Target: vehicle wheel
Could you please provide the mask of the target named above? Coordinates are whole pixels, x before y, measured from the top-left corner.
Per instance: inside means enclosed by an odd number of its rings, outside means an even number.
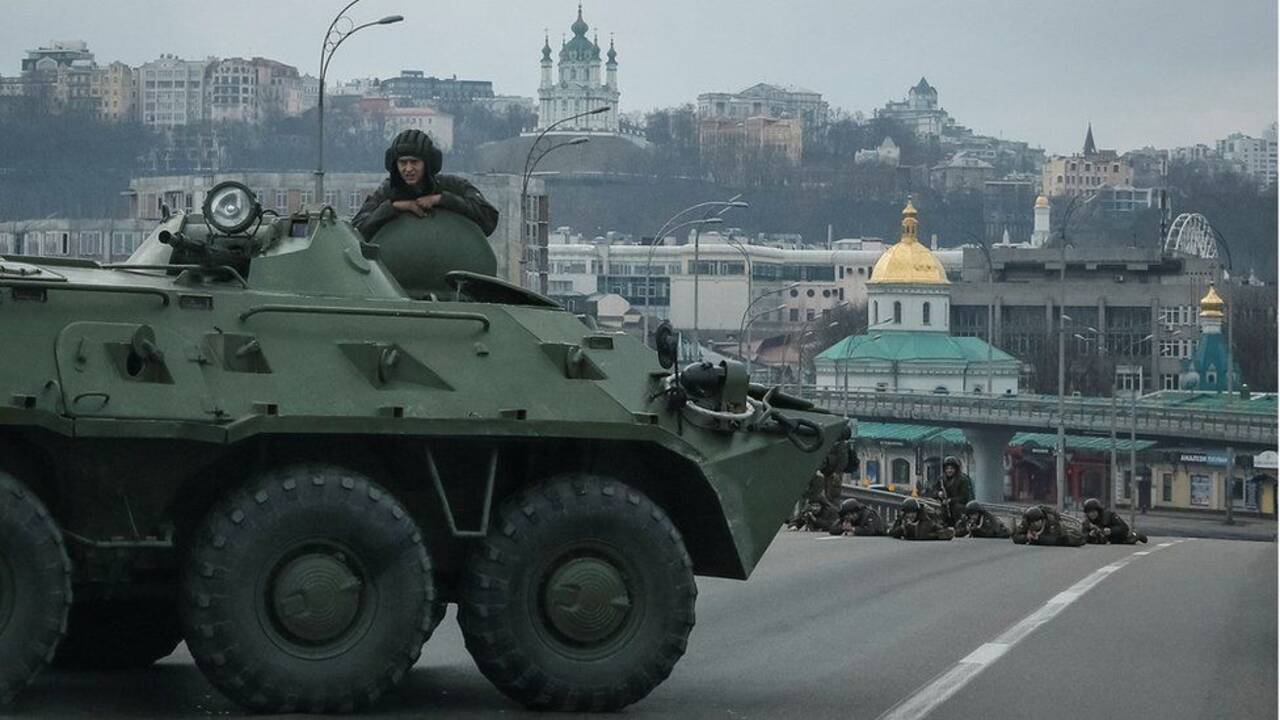
[[[696,590],[691,563],[680,534],[662,509],[637,490],[607,478],[579,475],[555,478],[503,503],[496,526],[468,560],[458,617],[466,644],[482,673],[505,694],[530,708],[563,711],[613,711],[640,700],[667,677],[685,649],[693,625]]]
[[[125,670],[146,668],[173,652],[182,639],[176,601],[115,601],[83,602],[79,601],[72,604],[66,636],[61,643],[53,661],[53,667],[71,670]]]
[[[238,704],[253,710],[275,712],[349,712],[373,705],[416,661],[432,627],[430,613],[437,596],[420,530],[399,502],[364,475],[334,466],[302,465],[263,474],[210,513],[192,541],[184,585],[183,628],[192,655],[211,683]]]
[[[65,630],[71,600],[70,565],[60,532],[42,503],[15,478],[0,470],[0,703],[9,703],[50,661]]]

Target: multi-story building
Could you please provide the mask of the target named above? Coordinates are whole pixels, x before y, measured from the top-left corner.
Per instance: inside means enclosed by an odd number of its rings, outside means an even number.
[[[431,101],[453,103],[487,99],[494,97],[492,82],[476,80],[459,80],[456,75],[449,78],[440,78],[425,75],[421,70],[403,70],[398,77],[382,79],[378,90],[381,95],[401,99],[407,99],[419,104]]]
[[[776,119],[799,119],[805,130],[812,130],[825,126],[828,119],[828,104],[818,92],[795,86],[782,86],[766,83],[759,83],[736,93],[713,92],[699,94],[698,99],[698,115],[701,120],[734,121],[741,122],[754,117],[762,117]]]
[[[878,164],[896,167],[900,164],[901,153],[900,149],[890,136],[885,136],[880,145],[875,148],[858,150],[855,154],[855,164]]]
[[[446,153],[452,149],[454,138],[454,120],[453,116],[430,107],[389,107],[382,114],[384,132],[389,139],[405,129],[417,129],[429,134],[437,146]]]
[[[983,215],[985,240],[988,245],[1002,242],[1006,237],[1020,241],[1031,236],[1033,215],[1032,208],[1039,192],[1038,176],[1035,180],[1027,178],[1008,177],[998,180],[989,180],[983,183]]]
[[[169,53],[136,69],[137,86],[138,116],[143,125],[166,129],[199,123],[206,118],[205,90],[206,70],[217,61],[213,58],[197,61],[188,61]]]
[[[59,219],[15,220],[0,222],[0,256],[76,257],[104,262],[121,262],[129,257],[155,226],[155,222],[136,218],[122,219]]]
[[[76,41],[54,41],[47,46],[27,51],[27,57],[21,60],[21,71],[23,75],[42,72],[53,72],[59,67],[68,67],[75,63],[94,63],[94,54],[88,50],[87,44],[83,41]]]
[[[199,212],[207,192],[216,184],[229,180],[243,183],[254,192],[263,208],[283,214],[292,213],[318,202],[332,207],[342,217],[351,217],[357,212],[367,197],[387,177],[385,173],[325,173],[325,198],[313,198],[314,176],[309,172],[239,172],[197,175],[142,177],[132,179],[125,194],[129,218],[152,223],[160,220],[162,203],[174,211]],[[521,281],[523,247],[520,235],[520,177],[506,174],[471,174],[466,176],[499,211],[499,224],[488,239],[497,257],[499,275],[514,282]],[[539,178],[530,183],[528,197],[545,205],[545,191]]]
[[[1132,187],[1134,183],[1134,173],[1132,167],[1113,150],[1097,150],[1090,124],[1082,153],[1069,156],[1054,156],[1047,161],[1042,170],[1042,191],[1051,197],[1068,196],[1090,196],[1104,186],[1119,187]]]
[[[260,118],[260,112],[257,69],[249,59],[236,57],[223,59],[212,64],[208,70],[205,97],[208,119],[217,122],[227,121],[257,123]]]
[[[101,68],[91,79],[91,91],[95,92],[100,102],[98,113],[101,119],[113,122],[130,121],[136,119],[137,90],[135,72],[131,67],[121,62],[113,62],[105,68]]]
[[[1260,189],[1275,186],[1277,178],[1277,140],[1273,129],[1268,131],[1268,136],[1259,138],[1236,133],[1217,141],[1216,148],[1218,156],[1236,165],[1239,169],[1253,177]]]
[[[730,119],[703,119],[699,125],[699,147],[703,162],[720,181],[736,185],[743,184],[754,168],[764,172],[776,171],[780,167],[799,167],[803,150],[803,128],[799,119],[756,116],[739,121]]]
[[[922,76],[920,81],[909,90],[905,101],[888,103],[875,111],[875,116],[895,120],[921,138],[940,138],[948,127],[954,125],[954,121],[945,110],[939,106],[937,90]]]
[[[1068,374],[1069,390],[1095,378],[1099,368],[1116,368],[1115,382],[1120,389],[1179,389],[1185,360],[1189,358],[1200,333],[1195,310],[1199,300],[1222,271],[1217,260],[1163,253],[1159,247],[1100,247],[1039,248],[1028,245],[1021,247],[990,247],[991,269],[981,249],[965,247],[959,279],[952,285],[952,333],[988,338],[988,312],[994,321],[991,336],[996,346],[1025,361],[1032,372],[1056,371],[1056,347],[1061,327],[1073,368]],[[1102,384],[1103,391],[1111,385],[1106,377]]]
[[[540,64],[541,76],[538,94],[539,101],[538,118],[539,130],[579,114],[603,107],[609,110],[594,114],[588,114],[558,126],[565,131],[592,131],[610,133],[619,133],[618,101],[620,96],[617,79],[617,52],[611,39],[605,66],[605,78],[601,78],[601,49],[597,40],[585,37],[590,26],[584,21],[580,5],[577,18],[571,26],[573,37],[562,45],[558,56],[557,75],[553,77],[552,54],[549,39],[545,37]]]
[[[986,182],[993,179],[997,175],[994,166],[990,163],[962,152],[955,155],[930,169],[930,186],[935,190],[944,194],[983,190]]]

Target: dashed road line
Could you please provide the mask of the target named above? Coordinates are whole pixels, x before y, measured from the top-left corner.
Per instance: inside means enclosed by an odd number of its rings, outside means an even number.
[[[881,715],[879,720],[919,720],[925,717],[966,685],[987,667],[1037,628],[1051,620],[1100,582],[1140,557],[1149,555],[1159,549],[1170,547],[1184,541],[1180,539],[1155,545],[1151,550],[1137,551],[1096,570],[1067,589],[1054,596],[1034,612],[1008,628],[990,642],[985,643],[963,658],[954,666],[936,677],[912,695],[904,699]]]

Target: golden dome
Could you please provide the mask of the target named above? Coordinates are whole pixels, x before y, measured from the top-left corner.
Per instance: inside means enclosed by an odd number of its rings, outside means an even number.
[[[940,263],[930,250],[919,242],[917,236],[917,212],[909,199],[903,211],[902,232],[900,240],[881,255],[874,267],[868,284],[929,284],[934,285],[949,284],[945,271]]]
[[[1200,317],[1213,318],[1222,318],[1225,305],[1223,299],[1216,293],[1215,289],[1211,283],[1208,293],[1200,300]]]
[[[1044,195],[1039,195],[1035,203],[1035,208],[1046,208],[1050,207],[1048,198]]]

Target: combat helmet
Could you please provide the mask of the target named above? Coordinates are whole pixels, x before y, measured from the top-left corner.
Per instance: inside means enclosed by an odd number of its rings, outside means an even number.
[[[1024,519],[1028,522],[1032,522],[1045,520],[1046,516],[1044,511],[1040,506],[1035,506],[1027,509],[1024,513]]]
[[[955,456],[948,456],[943,459],[942,466],[943,469],[950,465],[955,467],[957,472],[959,472],[963,469],[959,458]]]
[[[842,517],[855,514],[861,510],[863,506],[856,498],[848,498],[843,501],[839,508],[839,515]]]
[[[908,497],[902,502],[901,509],[902,512],[922,512],[923,506],[919,499],[914,497]]]
[[[981,504],[976,500],[971,500],[965,505],[964,512],[965,514],[976,515],[981,513],[983,509]]]
[[[1094,512],[1101,514],[1103,510],[1103,506],[1099,500],[1095,498],[1087,498],[1083,504],[1083,509],[1085,513]]]

